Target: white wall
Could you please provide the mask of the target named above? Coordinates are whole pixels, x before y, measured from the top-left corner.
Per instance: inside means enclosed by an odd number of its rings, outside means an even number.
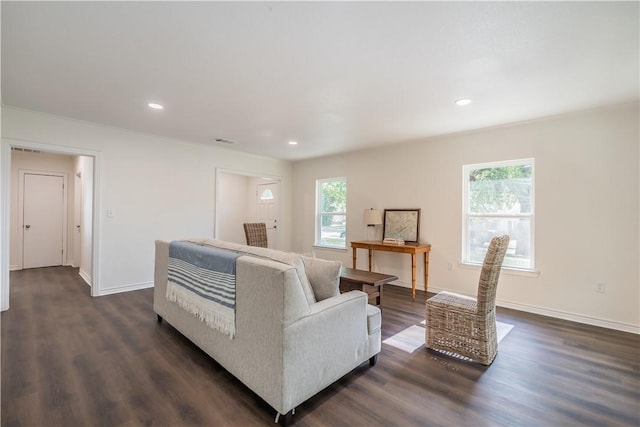
[[[154,239],[169,240],[196,236],[213,237],[215,194],[215,169],[220,168],[283,177],[283,219],[285,224],[290,223],[291,207],[291,162],[245,154],[221,148],[150,135],[4,106],[2,110],[3,144],[14,144],[25,141],[43,144],[55,151],[57,147],[70,147],[100,152],[101,163],[98,172],[100,194],[95,195],[99,198],[99,265],[97,270],[100,294],[104,294],[151,286],[153,278]],[[291,245],[291,229],[285,229],[283,239],[286,249]],[[113,209],[114,218],[106,218],[106,209]]]
[[[228,241],[242,244],[246,243],[243,225],[247,221],[249,208],[247,195],[251,192],[250,183],[250,177],[231,173],[218,173],[219,185],[219,205],[217,210],[218,228],[218,233],[217,238]]]
[[[249,190],[246,195],[246,202],[248,207],[247,216],[247,222],[257,222],[257,185],[269,182],[261,178],[255,177],[251,177],[248,183]]]
[[[343,176],[348,180],[348,240],[365,239],[366,228],[361,223],[364,208],[422,208],[420,239],[432,244],[429,275],[429,291],[449,290],[471,295],[475,294],[479,270],[460,266],[462,230],[462,165],[468,164],[533,157],[536,163],[536,266],[540,276],[526,276],[503,273],[498,290],[498,305],[640,333],[639,250],[639,112],[637,104],[582,112],[548,119],[388,146],[381,148],[294,163],[293,210],[297,213],[294,223],[294,249],[303,252],[311,250],[314,236],[314,195],[316,179]],[[410,286],[410,256],[376,252],[374,270],[398,275],[402,284]],[[351,251],[316,250],[317,257],[339,260],[351,267]],[[358,268],[367,269],[365,250],[359,252]],[[597,282],[606,282],[606,294],[594,293]],[[419,262],[418,279],[423,276],[422,266]],[[448,263],[454,264],[450,272],[447,267]]]
[[[12,152],[11,160],[11,195],[10,218],[10,269],[22,269],[22,253],[20,249],[19,239],[21,235],[19,225],[19,174],[20,170],[62,173],[67,176],[67,232],[66,245],[64,249],[63,264],[74,264],[73,256],[74,252],[73,245],[74,179],[74,160],[72,156],[43,153],[26,152],[16,150]]]

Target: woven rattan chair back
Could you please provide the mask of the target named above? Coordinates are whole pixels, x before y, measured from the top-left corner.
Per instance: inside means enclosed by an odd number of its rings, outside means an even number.
[[[477,309],[479,314],[483,314],[487,313],[495,308],[496,291],[502,265],[510,239],[508,235],[494,237],[491,241],[484,260],[480,276],[477,294]]]
[[[265,223],[243,223],[246,239],[246,244],[250,246],[268,247],[268,243],[266,225]]]

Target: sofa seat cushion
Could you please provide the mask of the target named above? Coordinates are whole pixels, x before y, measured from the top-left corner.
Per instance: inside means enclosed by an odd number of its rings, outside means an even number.
[[[316,301],[321,301],[325,299],[339,295],[339,286],[341,266],[341,262],[314,258],[315,257],[301,256],[309,281],[315,297]]]
[[[381,312],[379,308],[370,304],[367,304],[367,326],[368,334],[370,335],[376,332],[381,329]]]

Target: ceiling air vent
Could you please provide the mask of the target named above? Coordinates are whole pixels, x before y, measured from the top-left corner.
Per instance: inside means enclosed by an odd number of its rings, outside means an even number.
[[[235,144],[235,141],[223,138],[215,138],[215,142],[219,143],[230,144]]]

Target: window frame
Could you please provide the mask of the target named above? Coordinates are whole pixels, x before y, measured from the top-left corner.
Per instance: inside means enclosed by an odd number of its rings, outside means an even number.
[[[347,216],[346,206],[347,178],[345,177],[336,177],[332,178],[317,179],[315,189],[316,193],[315,220],[314,246],[326,249],[347,250],[347,220],[346,222]],[[323,184],[331,182],[336,182],[339,181],[344,181],[345,187],[345,212],[321,212],[320,209],[322,205],[322,192],[321,188]],[[345,216],[345,238],[343,246],[330,245],[322,243],[322,218],[325,216]]]
[[[482,262],[470,261],[470,223],[472,218],[501,218],[528,219],[530,228],[529,235],[529,257],[530,263],[529,267],[522,267],[503,265],[502,269],[527,272],[536,272],[535,255],[535,158],[518,159],[480,163],[463,165],[462,170],[462,184],[463,188],[462,213],[462,230],[461,263],[464,265],[477,266],[481,266]],[[528,164],[531,168],[531,204],[530,213],[509,214],[499,213],[470,213],[470,197],[469,175],[472,170],[481,169],[487,169],[514,166],[523,166]]]

